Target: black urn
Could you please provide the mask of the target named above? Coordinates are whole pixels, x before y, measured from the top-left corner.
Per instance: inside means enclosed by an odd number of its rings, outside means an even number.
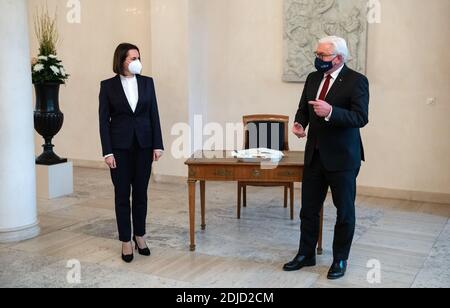
[[[67,162],[67,159],[64,159],[55,154],[53,150],[54,146],[51,141],[61,129],[64,121],[64,116],[59,107],[59,95],[60,83],[46,83],[42,84],[35,84],[36,101],[36,105],[34,113],[34,126],[36,131],[44,138],[45,142],[43,146],[43,152],[36,160],[36,164],[41,165],[54,165]]]

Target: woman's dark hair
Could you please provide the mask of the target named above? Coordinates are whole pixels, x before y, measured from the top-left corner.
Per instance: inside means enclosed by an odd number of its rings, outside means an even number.
[[[140,53],[139,48],[136,46],[132,44],[126,43],[121,43],[116,49],[114,54],[113,65],[113,69],[114,73],[122,75],[124,75],[124,69],[123,65],[127,57],[130,50],[136,50]]]

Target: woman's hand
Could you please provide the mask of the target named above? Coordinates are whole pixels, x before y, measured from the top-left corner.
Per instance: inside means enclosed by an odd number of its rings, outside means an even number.
[[[109,156],[105,158],[105,162],[111,170],[112,169],[116,169],[117,167],[115,159],[116,158],[112,155],[113,156]]]
[[[163,151],[161,150],[154,150],[153,153],[153,160],[154,162],[158,162],[159,160],[163,155]]]

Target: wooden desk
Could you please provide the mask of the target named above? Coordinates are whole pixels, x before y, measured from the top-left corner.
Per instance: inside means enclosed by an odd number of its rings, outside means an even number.
[[[200,181],[201,213],[201,226],[202,230],[206,230],[206,222],[205,218],[206,212],[205,192],[206,186],[206,181],[231,181],[279,183],[282,182],[302,182],[304,166],[304,152],[291,151],[285,152],[285,157],[280,161],[276,167],[268,168],[262,167],[260,163],[253,163],[241,162],[231,156],[231,151],[199,151],[184,163],[189,167],[188,177],[189,197],[190,251],[195,251],[196,247],[195,242],[195,202],[196,182]],[[320,235],[318,249],[318,255],[322,254],[322,224],[321,222]],[[321,214],[323,222],[323,209]]]

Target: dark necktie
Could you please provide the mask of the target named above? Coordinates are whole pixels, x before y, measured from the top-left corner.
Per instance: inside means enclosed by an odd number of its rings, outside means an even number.
[[[321,91],[319,96],[319,100],[320,100],[324,101],[326,97],[330,86],[331,78],[332,78],[331,75],[327,75],[326,79],[324,83]],[[318,150],[319,148],[319,143],[317,138],[316,137],[315,145],[315,149]]]
[[[319,98],[319,100],[325,100],[326,97],[330,86],[331,78],[332,78],[331,75],[327,75],[327,76],[322,89]]]

